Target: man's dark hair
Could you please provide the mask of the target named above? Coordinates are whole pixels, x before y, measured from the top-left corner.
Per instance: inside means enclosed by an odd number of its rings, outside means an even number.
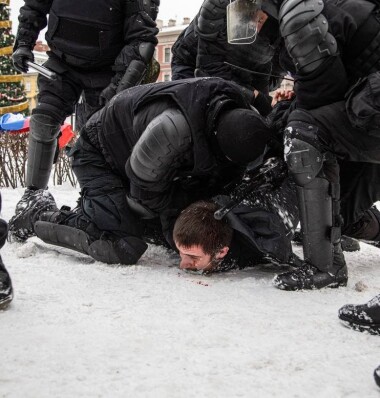
[[[208,201],[197,201],[189,206],[181,212],[174,225],[173,236],[175,242],[180,245],[187,248],[196,245],[201,246],[205,254],[214,255],[225,246],[229,246],[232,240],[233,230],[228,224],[225,219],[217,221],[214,217],[214,212],[219,209],[216,203]]]

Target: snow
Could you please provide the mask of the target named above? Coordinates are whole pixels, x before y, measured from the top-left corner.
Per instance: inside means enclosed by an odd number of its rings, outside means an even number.
[[[279,268],[265,266],[218,275],[204,276],[185,273],[177,268],[177,256],[152,245],[136,266],[111,266],[97,262],[86,256],[66,249],[50,246],[33,237],[25,244],[7,243],[1,253],[14,282],[15,297],[9,309],[0,313],[0,397],[152,397],[156,398],[225,397],[379,397],[379,391],[373,379],[374,368],[380,364],[379,337],[352,331],[338,322],[337,311],[345,303],[364,303],[380,292],[379,249],[362,243],[360,252],[346,254],[350,275],[348,287],[307,292],[285,292],[272,287],[271,280]],[[3,218],[9,220],[22,193],[21,189],[3,189]],[[67,185],[50,189],[59,204],[75,205],[77,190]]]

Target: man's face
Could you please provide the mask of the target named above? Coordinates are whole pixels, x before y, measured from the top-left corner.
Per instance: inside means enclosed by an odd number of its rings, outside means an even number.
[[[268,15],[264,12],[261,10],[257,12],[257,30],[259,33],[268,17]]]
[[[178,249],[181,260],[179,267],[181,269],[193,271],[209,271],[228,253],[228,248],[226,247],[221,250],[215,255],[212,256],[204,252],[202,246],[196,245],[189,247],[185,247],[180,245],[176,242],[177,249]]]

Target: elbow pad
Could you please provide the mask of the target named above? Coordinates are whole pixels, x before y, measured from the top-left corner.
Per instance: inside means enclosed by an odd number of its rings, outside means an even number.
[[[127,163],[127,175],[139,185],[143,188],[152,189],[164,189],[172,182],[172,178],[184,160],[184,155],[188,152],[191,147],[191,131],[190,127],[181,111],[174,109],[168,109],[151,121],[136,144],[129,159],[129,166]]]
[[[294,62],[298,71],[302,72],[309,73],[315,70],[323,63],[326,58],[337,54],[337,44],[335,39],[328,31],[329,26],[327,20],[323,14],[324,3],[320,0],[285,0],[280,9],[279,14],[280,28],[281,34],[284,38],[286,47]]]
[[[205,0],[200,10],[198,18],[197,17],[196,33],[203,38],[211,40],[216,38],[220,32],[225,30],[226,18],[226,8],[229,3],[229,0],[222,0],[218,1],[214,0]]]
[[[157,17],[159,5],[160,5],[160,0],[131,0],[127,1],[126,9],[126,13],[127,17],[128,17],[138,12],[144,11],[145,12],[155,21]]]

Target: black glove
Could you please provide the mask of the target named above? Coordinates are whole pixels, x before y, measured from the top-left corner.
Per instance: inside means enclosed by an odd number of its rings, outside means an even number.
[[[20,72],[26,73],[28,70],[28,66],[26,62],[29,61],[33,62],[34,60],[34,56],[32,51],[29,46],[21,45],[16,50],[13,54],[12,56],[13,64],[16,70]]]
[[[100,94],[99,99],[99,105],[103,107],[104,106],[107,104],[116,93],[116,89],[117,87],[115,83],[111,83],[105,88],[104,88]]]

